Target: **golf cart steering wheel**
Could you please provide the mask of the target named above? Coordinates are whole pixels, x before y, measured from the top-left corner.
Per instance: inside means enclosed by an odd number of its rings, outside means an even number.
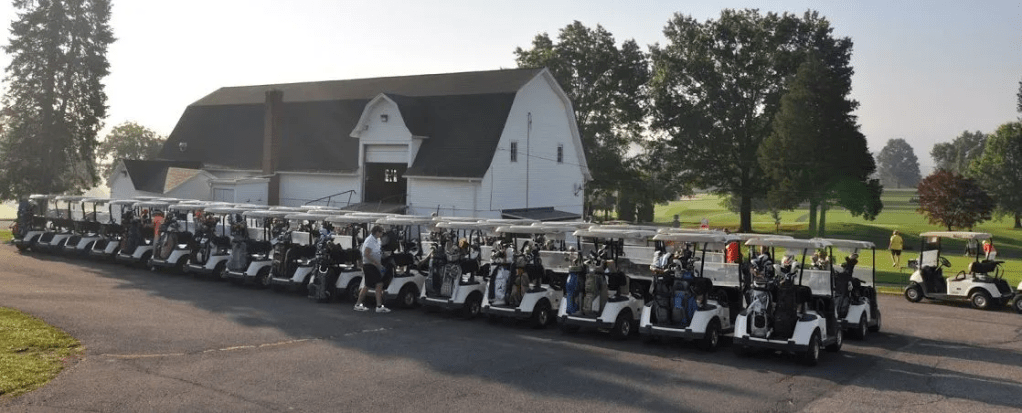
[[[947,258],[943,257],[939,257],[939,261],[941,266],[950,268],[951,267],[951,263],[950,262]]]

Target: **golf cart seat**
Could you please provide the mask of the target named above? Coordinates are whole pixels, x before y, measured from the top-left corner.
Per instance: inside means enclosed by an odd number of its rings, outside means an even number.
[[[942,293],[946,292],[946,283],[943,277],[943,272],[940,267],[927,265],[922,267],[921,274],[927,291],[937,293]]]
[[[978,261],[970,263],[968,267],[968,273],[975,274],[979,273],[984,274],[988,273],[993,272],[997,269],[998,265],[1003,264],[1005,261],[995,261],[986,260],[982,261]]]
[[[620,294],[621,287],[628,287],[629,282],[627,276],[622,272],[615,271],[607,274],[607,283],[608,291],[616,293],[608,298],[608,302],[619,302],[628,300],[628,296],[625,294]]]

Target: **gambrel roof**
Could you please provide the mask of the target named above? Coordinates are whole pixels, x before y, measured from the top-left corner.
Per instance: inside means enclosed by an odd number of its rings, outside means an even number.
[[[188,106],[159,155],[164,160],[189,161],[238,169],[261,170],[263,144],[265,91],[283,90],[283,117],[279,171],[310,171],[355,172],[359,166],[359,140],[350,137],[367,103],[382,94],[396,103],[412,135],[426,137],[407,173],[411,175],[449,177],[482,177],[489,168],[517,92],[545,69],[511,69],[505,70],[234,87],[222,88]],[[185,150],[180,150],[180,143],[186,143]]]

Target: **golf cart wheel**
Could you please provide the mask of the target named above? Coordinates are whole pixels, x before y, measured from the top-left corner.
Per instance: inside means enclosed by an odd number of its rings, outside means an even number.
[[[978,290],[970,295],[970,302],[973,307],[981,310],[985,310],[990,308],[990,296],[987,292],[982,290]]]
[[[213,273],[213,277],[219,281],[225,281],[228,279],[227,274],[226,261],[220,261],[215,267]]]
[[[919,302],[923,297],[922,289],[918,284],[914,283],[907,287],[904,293],[905,298],[909,301],[915,303]]]
[[[821,342],[820,334],[819,330],[815,330],[810,339],[808,348],[802,356],[802,361],[805,365],[812,366],[816,366],[819,362]]]
[[[482,299],[478,292],[474,292],[467,297],[462,310],[462,316],[466,319],[470,320],[474,318],[479,315],[481,311],[481,307]]]
[[[417,302],[417,298],[419,294],[418,290],[414,284],[408,284],[403,287],[400,291],[398,296],[398,300],[401,307],[406,308],[413,308]]]
[[[24,244],[15,244],[16,247],[19,252],[25,252],[27,249],[28,251],[28,246]]]
[[[861,340],[864,339],[868,331],[867,318],[864,312],[860,318],[859,322],[854,329],[850,330],[850,334],[853,338]]]
[[[721,333],[721,328],[719,319],[713,318],[706,327],[706,331],[703,338],[700,341],[699,346],[705,351],[710,352],[714,352],[719,345]]]
[[[191,262],[191,258],[188,256],[186,256],[179,260],[178,267],[179,271],[183,274],[190,274],[191,272],[189,265]]]
[[[549,325],[552,319],[551,310],[551,306],[547,300],[544,299],[537,303],[533,311],[531,319],[533,328],[538,328],[536,329],[544,328]]]
[[[876,317],[876,325],[872,326],[871,326],[867,329],[871,332],[878,332],[881,330],[882,324],[882,319],[881,312],[877,309],[875,319]]]
[[[1012,307],[1016,313],[1022,314],[1022,294],[1018,294],[1014,299],[1012,305]]]
[[[261,288],[268,288],[272,285],[271,278],[270,273],[271,275],[270,267],[264,267],[259,270],[256,277],[257,285]]]
[[[360,292],[361,278],[356,277],[350,281],[347,285],[345,289],[345,296],[349,301],[353,302],[357,302]],[[316,278],[322,278],[321,276]]]
[[[624,309],[619,314],[615,322],[611,333],[616,339],[623,340],[627,338],[632,332],[632,326],[631,313],[629,309]]]
[[[844,336],[843,330],[839,328],[836,331],[836,341],[832,344],[825,347],[828,352],[839,352],[843,345],[843,334]]]

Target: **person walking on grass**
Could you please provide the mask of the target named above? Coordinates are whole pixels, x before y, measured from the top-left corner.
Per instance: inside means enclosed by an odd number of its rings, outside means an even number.
[[[376,313],[387,313],[391,311],[384,306],[382,295],[383,280],[382,273],[382,249],[380,238],[384,231],[379,225],[372,227],[370,236],[366,238],[361,248],[363,260],[363,277],[364,285],[359,294],[354,310],[359,311],[368,311],[368,308],[363,305],[363,301],[370,287],[375,285],[376,309]]]
[[[902,250],[904,245],[903,240],[898,231],[894,230],[892,235],[890,239],[889,247],[893,262],[892,267],[898,267],[900,264],[900,258]]]

